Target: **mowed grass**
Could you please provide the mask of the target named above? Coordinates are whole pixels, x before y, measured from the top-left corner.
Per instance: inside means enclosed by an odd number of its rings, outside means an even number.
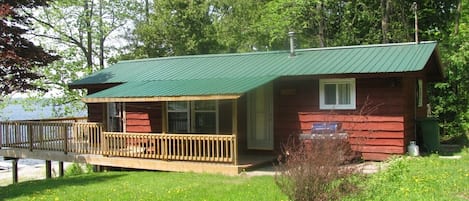
[[[139,171],[130,171],[128,172],[114,172],[94,173],[56,179],[24,182],[0,188],[0,200],[240,200],[244,201],[271,200],[289,200],[275,184],[274,178],[270,176],[263,176],[249,177],[244,175],[240,176],[226,176],[210,174],[182,173]],[[461,159],[444,159],[436,155],[421,157],[399,157],[387,162],[389,166],[385,171],[368,176],[356,176],[355,178],[360,190],[342,200],[454,200],[469,200],[469,149],[465,149],[460,153]]]
[[[0,188],[0,200],[116,200],[197,200],[287,200],[287,197],[281,193],[280,189],[276,186],[272,176],[258,176],[254,177],[240,176],[227,176],[208,174],[184,173],[140,171],[131,171],[129,172],[114,172],[94,173],[56,179],[48,180],[25,182]]]

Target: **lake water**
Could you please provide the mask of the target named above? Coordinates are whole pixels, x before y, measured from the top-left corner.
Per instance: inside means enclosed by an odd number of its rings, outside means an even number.
[[[41,104],[38,104],[27,110],[26,110],[19,104],[10,104],[0,111],[0,121],[11,120],[31,120],[35,119],[54,118],[53,110],[53,106],[41,106]],[[70,116],[80,116],[78,117],[86,116],[86,111],[82,111],[72,115]]]

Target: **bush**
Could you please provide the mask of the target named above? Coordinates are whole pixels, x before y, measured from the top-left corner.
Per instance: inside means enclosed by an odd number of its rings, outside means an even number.
[[[309,144],[302,143],[296,136],[290,138],[287,143],[283,146],[283,158],[279,160],[279,164],[276,168],[275,182],[286,195],[292,200],[302,201],[331,200],[337,200],[346,195],[357,190],[357,188],[349,178],[353,173],[353,169],[342,166],[349,160],[354,153],[351,149],[346,139],[328,139],[314,140]]]
[[[73,176],[82,174],[92,172],[92,165],[86,164],[87,165],[83,165],[78,163],[74,163],[68,167],[65,171],[65,175],[68,176]]]

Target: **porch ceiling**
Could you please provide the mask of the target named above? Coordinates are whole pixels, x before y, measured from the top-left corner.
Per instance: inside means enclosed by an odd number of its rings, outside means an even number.
[[[237,99],[244,93],[269,82],[277,78],[277,76],[264,76],[260,77],[225,78],[202,79],[180,80],[164,80],[142,81],[134,81],[125,83],[96,93],[87,96],[82,100],[87,103],[108,102],[138,102],[161,101],[177,101],[194,100]]]

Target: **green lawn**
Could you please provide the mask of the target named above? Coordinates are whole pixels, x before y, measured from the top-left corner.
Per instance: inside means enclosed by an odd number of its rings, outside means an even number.
[[[11,200],[130,200],[223,200],[287,200],[286,196],[282,194],[275,184],[272,176],[249,177],[243,176],[233,176],[235,177],[206,174],[184,173],[159,172],[137,171],[129,172],[115,172],[95,173],[46,181],[39,181],[25,182],[0,188],[0,199]]]
[[[288,200],[275,184],[273,177],[269,176],[259,176],[255,177],[239,176],[235,177],[206,174],[157,172],[141,171],[131,171],[129,172],[116,172],[94,173],[57,179],[25,182],[0,188],[0,200],[244,200]],[[424,157],[403,157],[392,160],[387,170],[365,178],[358,179],[362,191],[345,199],[348,200],[469,200],[469,149],[464,149],[461,159],[442,159],[435,155]]]

